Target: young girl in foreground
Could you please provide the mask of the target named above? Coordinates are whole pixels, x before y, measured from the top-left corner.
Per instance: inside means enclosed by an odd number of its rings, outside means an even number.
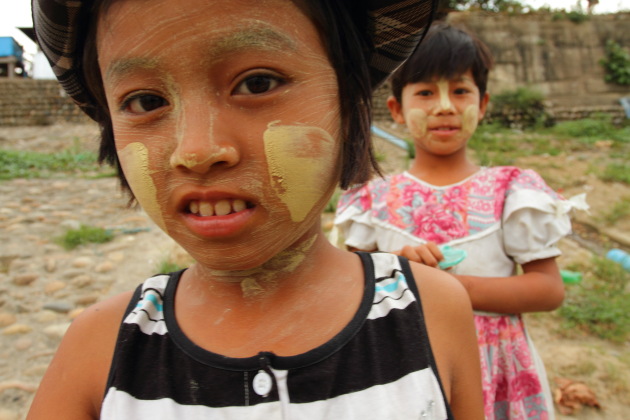
[[[121,179],[152,219],[193,256],[197,263],[181,272],[149,278],[140,288],[92,306],[73,322],[48,370],[31,407],[28,419],[345,419],[482,419],[483,413],[472,311],[464,288],[448,274],[386,254],[360,255],[338,250],[327,241],[320,227],[320,213],[340,180],[343,187],[370,177],[369,108],[371,90],[413,49],[428,22],[432,5],[424,1],[380,1],[378,9],[360,5],[349,9],[340,1],[238,0],[126,0],[97,2],[34,0],[34,21],[40,44],[52,62],[64,87],[102,127],[101,158],[121,167]]]
[[[395,122],[407,125],[415,143],[416,158],[407,172],[372,181],[364,187],[349,191],[341,198],[336,219],[348,247],[369,251],[389,251],[434,267],[444,257],[437,245],[449,245],[454,249],[466,251],[467,257],[450,271],[465,287],[476,311],[475,320],[481,357],[486,419],[545,419],[553,417],[553,407],[544,370],[526,333],[520,313],[553,310],[561,304],[564,294],[563,284],[554,258],[560,254],[555,242],[570,232],[569,210],[572,205],[554,193],[535,172],[514,167],[479,167],[466,155],[466,145],[484,114],[489,98],[486,88],[488,72],[492,64],[491,52],[478,39],[460,29],[444,24],[434,24],[420,47],[392,78],[393,95],[387,102]],[[522,266],[522,274],[517,274],[517,265]]]

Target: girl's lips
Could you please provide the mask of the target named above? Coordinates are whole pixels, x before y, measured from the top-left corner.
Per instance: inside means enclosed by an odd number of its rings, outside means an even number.
[[[429,131],[435,135],[440,136],[449,136],[459,131],[459,127],[451,126],[441,126],[437,127],[429,128]]]
[[[255,213],[257,207],[250,207],[242,210],[230,213],[226,215],[221,215],[203,216],[199,214],[187,213],[183,213],[183,221],[190,231],[199,236],[208,238],[215,237],[224,237],[236,234],[246,227],[249,221]]]
[[[178,212],[187,228],[195,234],[204,237],[215,237],[232,235],[243,229],[256,211],[256,205],[245,198],[218,192],[210,192],[190,191],[178,197]]]

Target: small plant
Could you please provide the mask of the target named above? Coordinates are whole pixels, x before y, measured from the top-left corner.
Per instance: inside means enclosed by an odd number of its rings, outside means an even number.
[[[630,85],[630,54],[621,45],[610,39],[606,41],[605,48],[605,58],[601,59],[599,62],[604,68],[606,72],[605,77],[606,82],[625,86]]]
[[[516,128],[530,128],[538,126],[549,126],[553,124],[553,120],[546,110],[544,100],[544,96],[541,92],[528,88],[522,87],[512,91],[505,91],[494,96],[491,100],[491,107],[490,111],[492,119],[497,121],[505,127]]]
[[[602,338],[617,342],[624,342],[630,335],[630,293],[626,290],[630,280],[630,275],[620,265],[606,259],[596,257],[592,262],[592,268],[582,267],[575,271],[585,271],[583,283],[568,288],[564,304],[557,312],[563,319],[564,329],[581,329]]]
[[[70,229],[63,235],[57,238],[56,237],[56,242],[67,250],[71,250],[81,245],[92,243],[103,243],[111,241],[114,235],[111,231],[102,228],[83,225],[81,225],[79,229]]]

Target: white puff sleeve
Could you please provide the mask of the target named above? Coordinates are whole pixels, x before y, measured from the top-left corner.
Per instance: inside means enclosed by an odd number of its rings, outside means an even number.
[[[545,189],[516,188],[509,193],[505,201],[502,219],[505,252],[514,259],[517,263],[522,264],[537,260],[559,256],[561,252],[556,245],[561,238],[571,233],[570,211],[574,208],[587,210],[588,206],[584,199],[584,195],[577,196],[569,200],[563,198],[554,193],[545,185]]]

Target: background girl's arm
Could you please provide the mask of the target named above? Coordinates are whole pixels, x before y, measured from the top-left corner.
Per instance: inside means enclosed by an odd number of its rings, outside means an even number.
[[[480,420],[484,418],[481,378],[478,347],[470,302],[465,290],[459,282],[446,272],[412,262],[411,266],[419,288],[431,345],[441,379],[455,418],[471,420]]]
[[[90,307],[72,322],[43,378],[27,416],[27,420],[94,420],[99,418],[101,405],[120,323],[125,309],[131,297],[131,293],[125,293]]]
[[[554,257],[530,262],[522,265],[524,274],[507,277],[482,277],[463,275],[454,275],[465,287],[475,310],[502,313],[519,313],[545,311],[550,311],[559,307],[564,299],[564,285]]]

